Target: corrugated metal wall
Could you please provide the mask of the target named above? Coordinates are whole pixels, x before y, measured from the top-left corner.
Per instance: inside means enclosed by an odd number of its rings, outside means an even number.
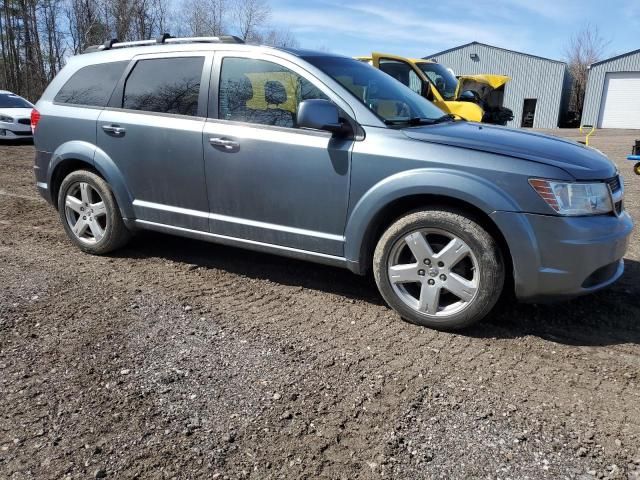
[[[590,68],[585,96],[583,111],[582,124],[589,124],[597,126],[603,97],[606,73],[611,72],[629,72],[640,71],[640,51],[635,51],[620,57],[615,58],[595,65]]]
[[[472,44],[435,56],[438,62],[453,69],[456,75],[488,73],[508,75],[513,79],[505,87],[504,106],[513,110],[514,120],[507,124],[512,127],[520,127],[522,119],[522,112],[525,99],[537,99],[534,128],[554,128],[558,126],[563,107],[566,103],[567,89],[570,85],[566,64],[560,62],[527,55],[481,44]],[[471,54],[478,54],[478,61],[470,59]]]

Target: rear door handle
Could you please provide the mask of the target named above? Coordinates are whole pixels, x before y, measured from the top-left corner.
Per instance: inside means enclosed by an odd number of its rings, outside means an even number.
[[[213,137],[209,139],[209,143],[213,146],[217,147],[221,147],[227,151],[239,150],[240,145],[237,141],[227,138]]]
[[[115,136],[124,136],[126,129],[122,127],[120,127],[116,125],[103,125],[102,128],[106,133]]]

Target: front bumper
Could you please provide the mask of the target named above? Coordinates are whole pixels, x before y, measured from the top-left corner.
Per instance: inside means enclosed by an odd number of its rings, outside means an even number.
[[[18,123],[17,119],[15,122],[11,123],[4,122],[0,122],[0,140],[7,140],[28,139],[33,137],[32,132],[30,124]],[[20,119],[21,122],[24,119]]]
[[[5,127],[0,127],[0,140],[11,140],[30,139],[32,138],[32,134],[31,130],[16,130],[18,129],[13,130]]]
[[[522,300],[534,302],[568,298],[590,293],[610,285],[620,277],[624,270],[623,257],[627,249],[633,226],[632,218],[624,211],[620,216],[609,215],[586,217],[566,217],[507,212],[495,212],[491,215],[507,241],[512,256],[516,297]]]

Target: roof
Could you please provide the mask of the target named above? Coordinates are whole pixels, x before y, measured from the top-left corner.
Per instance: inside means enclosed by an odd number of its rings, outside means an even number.
[[[607,59],[593,63],[589,66],[591,67],[606,63],[625,57],[635,54],[640,53],[640,49],[639,49],[621,54]]]
[[[517,51],[494,46],[475,41],[469,43],[458,46],[423,57],[423,58],[428,59],[434,58],[440,55],[444,54],[464,48],[470,46],[474,45],[478,45],[503,51],[516,54],[538,59],[556,63],[567,64],[562,61],[539,56]]]

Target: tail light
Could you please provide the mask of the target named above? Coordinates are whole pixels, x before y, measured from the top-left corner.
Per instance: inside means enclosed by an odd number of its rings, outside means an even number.
[[[31,113],[31,127],[32,133],[35,133],[35,130],[40,120],[41,116],[39,112],[35,109],[33,109]]]

